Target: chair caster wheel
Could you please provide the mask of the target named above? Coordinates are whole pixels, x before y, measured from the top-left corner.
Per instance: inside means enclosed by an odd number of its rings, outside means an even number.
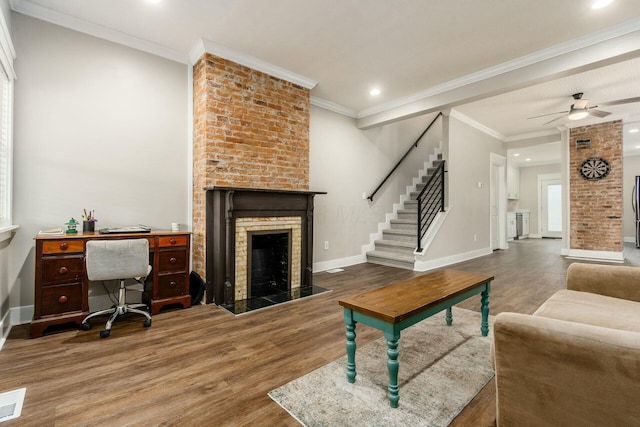
[[[143,322],[143,326],[146,327],[150,327],[152,322],[151,319],[147,319]]]
[[[91,324],[87,322],[88,323],[81,323],[81,329],[85,331],[87,331],[91,329]]]
[[[111,331],[106,329],[104,330],[102,330],[99,335],[100,335],[101,338],[105,338],[109,337]]]

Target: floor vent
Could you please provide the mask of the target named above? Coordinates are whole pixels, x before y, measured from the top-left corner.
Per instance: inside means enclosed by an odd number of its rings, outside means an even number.
[[[21,414],[26,388],[23,388],[0,394],[0,422],[7,421],[13,419],[18,418]]]
[[[326,270],[327,273],[337,273],[342,272],[345,270],[341,268],[333,268],[335,269]]]

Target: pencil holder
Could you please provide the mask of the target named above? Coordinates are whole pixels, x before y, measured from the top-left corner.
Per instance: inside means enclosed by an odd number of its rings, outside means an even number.
[[[83,232],[91,232],[95,231],[95,221],[83,221]]]

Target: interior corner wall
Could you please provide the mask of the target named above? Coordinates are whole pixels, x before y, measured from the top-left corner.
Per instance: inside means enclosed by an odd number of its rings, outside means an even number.
[[[406,187],[413,184],[413,179],[442,140],[441,118],[429,131],[399,169],[381,189],[371,202],[362,198],[364,192],[368,197],[436,115],[421,116],[366,130],[357,128],[355,119],[329,111],[312,105],[310,123],[310,189],[320,191],[327,191],[326,195],[315,196],[314,233],[314,271],[319,271],[318,266],[342,266],[364,261],[361,247],[369,243],[371,234],[378,232],[378,224],[386,221],[386,214],[393,212],[393,205],[400,202],[400,195],[406,194]],[[328,242],[328,249],[325,249],[324,242]]]
[[[623,252],[623,232],[622,228],[623,206],[623,128],[621,120],[573,128],[570,132],[569,144],[570,214],[570,250],[576,250],[619,253]],[[582,177],[579,172],[582,162],[590,158],[603,158],[610,164],[610,172],[604,178],[597,180],[588,180]],[[591,141],[590,147],[577,149],[575,144],[578,139]]]
[[[447,162],[449,211],[446,219],[425,255],[416,259],[424,265],[443,263],[467,259],[479,255],[491,250],[490,220],[490,154],[495,153],[502,156],[507,156],[503,142],[453,117],[449,117],[449,149]]]
[[[635,214],[632,205],[632,193],[635,182],[635,177],[640,175],[640,155],[636,156],[624,156],[623,161],[623,232],[624,240],[628,242],[635,242],[636,230],[636,225]]]
[[[17,54],[15,65],[17,76],[15,87],[14,152],[14,222],[20,226],[10,245],[9,273],[12,287],[11,307],[24,307],[34,304],[34,237],[40,229],[62,227],[71,217],[80,218],[84,209],[95,210],[99,228],[143,224],[160,229],[169,229],[172,222],[189,225],[187,190],[189,181],[188,136],[188,66],[19,14],[12,14],[13,40]]]

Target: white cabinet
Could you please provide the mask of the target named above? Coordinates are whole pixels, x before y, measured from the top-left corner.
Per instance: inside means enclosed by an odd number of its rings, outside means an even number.
[[[507,239],[509,240],[513,240],[516,236],[516,216],[515,212],[507,212]]]
[[[507,199],[519,199],[519,189],[520,173],[519,168],[508,164],[507,169],[507,178],[506,176],[507,184]]]

